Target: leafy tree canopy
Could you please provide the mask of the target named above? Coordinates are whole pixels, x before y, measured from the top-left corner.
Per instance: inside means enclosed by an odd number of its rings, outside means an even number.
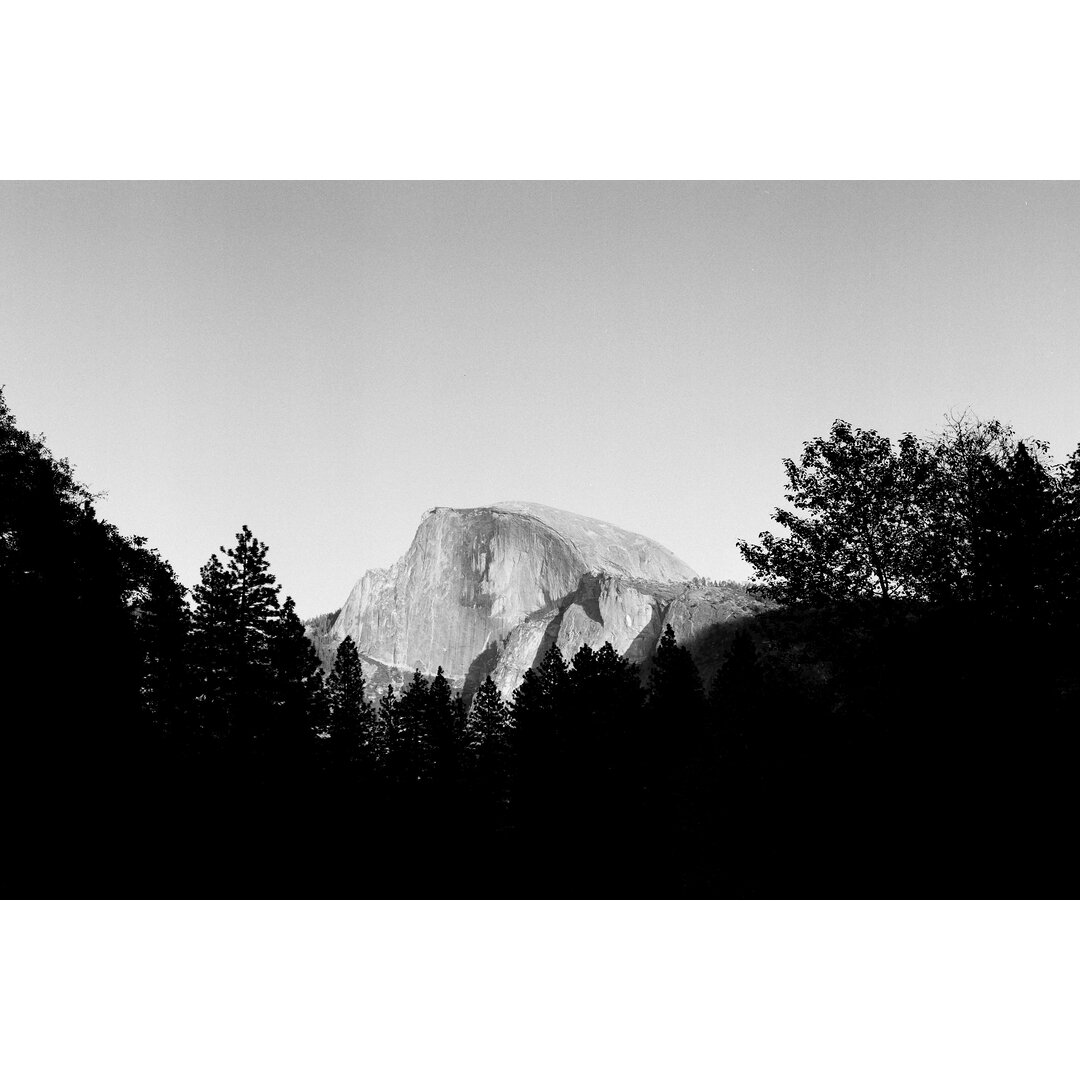
[[[835,602],[872,599],[947,602],[976,601],[1000,610],[1029,608],[1033,589],[1047,591],[1050,579],[1067,573],[1066,543],[1061,537],[1053,544],[1067,499],[1069,468],[1056,469],[1046,461],[1046,445],[1036,440],[1019,441],[1006,425],[963,417],[950,421],[942,435],[924,441],[906,433],[895,446],[889,438],[837,419],[828,435],[807,441],[799,460],[785,459],[787,507],[777,508],[772,518],[787,534],[762,533],[757,544],[740,539],[737,546],[754,571],[752,586],[771,598],[790,605],[819,606]]]

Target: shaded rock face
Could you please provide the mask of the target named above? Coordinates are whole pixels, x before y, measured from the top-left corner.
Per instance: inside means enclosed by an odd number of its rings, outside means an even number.
[[[660,583],[601,575],[584,575],[579,587],[558,609],[535,612],[510,632],[491,675],[501,693],[508,698],[520,683],[526,670],[539,663],[553,642],[569,661],[584,644],[595,650],[610,642],[618,654],[639,665],[646,675],[666,625],[671,624],[678,642],[689,647],[707,686],[716,670],[731,630],[769,605],[749,597],[744,588],[733,585],[714,586],[675,582]]]
[[[694,570],[656,542],[601,521],[531,503],[512,502],[471,509],[436,508],[425,513],[409,550],[391,569],[365,572],[323,637],[325,655],[351,634],[363,659],[385,672],[433,674],[440,666],[451,681],[469,693],[489,673],[505,696],[512,694],[527,669],[537,663],[554,641],[570,659],[583,643],[598,648],[609,640],[620,654],[635,662],[648,661],[668,620],[681,638],[725,617],[719,605],[709,602],[707,588],[689,586]]]

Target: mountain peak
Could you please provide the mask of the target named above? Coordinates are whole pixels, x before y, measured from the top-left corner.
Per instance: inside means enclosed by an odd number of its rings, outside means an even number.
[[[483,508],[535,519],[558,534],[575,548],[590,571],[645,579],[667,583],[692,579],[698,576],[696,571],[666,548],[647,537],[599,519],[534,502],[514,500],[497,502]]]
[[[696,577],[694,570],[668,550],[647,537],[600,520],[532,502],[508,501],[474,508],[435,507],[424,513],[410,548],[388,571],[368,571],[354,588],[329,633],[332,641],[351,634],[365,659],[399,671],[417,669],[430,674],[440,667],[454,681],[467,682],[490,672],[513,631],[528,623],[529,633],[514,650],[514,670],[503,677],[507,688],[532,661],[541,641],[531,642],[536,628],[544,637],[553,616],[573,606],[580,592],[592,618],[605,610],[596,630],[608,640],[654,639],[661,610],[671,599],[652,595],[657,589],[665,594]],[[572,616],[566,630],[578,625]]]

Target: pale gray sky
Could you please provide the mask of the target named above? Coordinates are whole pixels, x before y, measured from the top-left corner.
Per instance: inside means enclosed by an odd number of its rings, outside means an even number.
[[[734,541],[759,533],[783,495],[781,461],[838,417],[894,435],[937,431],[946,412],[968,408],[1048,439],[1059,457],[1080,442],[1080,185],[1022,183],[276,183],[0,184],[0,381],[21,426],[42,432],[88,486],[110,492],[101,512],[125,531],[147,535],[191,586],[202,563],[246,522],[270,547],[272,568],[305,616],[338,607],[365,568],[388,565],[405,550],[425,509],[525,499],[583,513],[650,535],[709,577],[745,577]]]

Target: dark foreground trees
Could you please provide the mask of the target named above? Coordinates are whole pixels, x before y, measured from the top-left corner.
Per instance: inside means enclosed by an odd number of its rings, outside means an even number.
[[[1065,883],[1057,857],[1067,842],[1076,736],[1080,595],[1076,590],[1080,535],[1077,528],[1075,459],[1056,467],[1038,440],[1021,440],[999,422],[952,421],[941,436],[921,443],[906,435],[897,449],[873,432],[855,432],[839,421],[828,438],[808,442],[799,466],[786,461],[792,510],[777,510],[775,518],[789,533],[740,544],[762,589],[784,607],[758,627],[759,634],[786,622],[787,645],[781,655],[788,672],[817,670],[820,727],[803,740],[801,775],[820,779],[809,823],[834,845],[846,834],[862,848],[860,862],[870,880],[928,880],[978,891],[1040,881],[1051,892]],[[765,756],[772,767],[799,747],[798,735],[787,728]],[[812,698],[805,684],[789,702],[798,710]],[[781,682],[773,672],[765,691],[775,697]],[[839,860],[842,870],[855,865],[854,857]]]
[[[926,441],[905,434],[895,447],[888,438],[837,420],[828,436],[808,441],[799,460],[784,460],[788,507],[777,508],[772,516],[787,534],[762,533],[757,544],[739,540],[739,549],[754,571],[754,586],[782,604],[807,608],[869,600],[943,604],[974,604],[989,614],[1049,624],[1080,601],[1072,586],[1077,568],[1076,455],[1065,466],[1053,466],[1039,440],[1022,441],[1003,424],[963,418],[951,421],[942,435]]]
[[[362,766],[370,770],[373,764],[375,748],[374,710],[366,695],[366,687],[362,667],[355,644],[350,636],[346,636],[337,651],[333,668],[326,681],[326,692],[329,722],[326,734],[333,760],[343,767]]]
[[[138,767],[155,757],[162,739],[173,731],[186,690],[183,653],[188,621],[182,590],[169,565],[139,537],[126,537],[96,515],[94,495],[75,479],[70,464],[53,456],[41,437],[19,430],[0,393],[0,653],[3,675],[2,799],[9,873],[15,875],[17,891],[38,889],[40,881],[20,876],[20,870],[35,865],[71,870],[73,887],[79,871],[107,860],[124,848],[131,819],[146,807],[150,793]]]
[[[364,658],[344,639],[325,679],[290,598],[281,599],[265,546],[246,527],[204,566],[190,602],[168,564],[139,537],[124,537],[96,515],[93,497],[39,439],[20,431],[0,401],[0,601],[5,612],[4,807],[15,890],[70,893],[216,891],[439,895],[768,895],[1063,891],[1068,877],[1080,678],[1080,453],[1056,467],[1038,442],[1019,440],[1003,425],[961,421],[934,440],[890,440],[840,423],[787,466],[792,508],[776,514],[787,533],[742,546],[775,609],[723,628],[712,642],[681,640],[667,626],[643,673],[607,645],[565,656],[552,646],[506,702],[490,678],[464,703],[440,669],[369,697]],[[714,673],[706,693],[695,658]]]
[[[888,438],[837,420],[828,438],[818,437],[807,443],[799,460],[784,459],[790,508],[777,508],[773,519],[789,532],[787,536],[763,533],[757,546],[740,540],[740,551],[754,569],[760,587],[780,602],[816,604],[853,597],[895,598],[920,594],[927,521],[931,508],[925,496],[936,487],[935,454],[911,435],[905,435],[894,448]]]

